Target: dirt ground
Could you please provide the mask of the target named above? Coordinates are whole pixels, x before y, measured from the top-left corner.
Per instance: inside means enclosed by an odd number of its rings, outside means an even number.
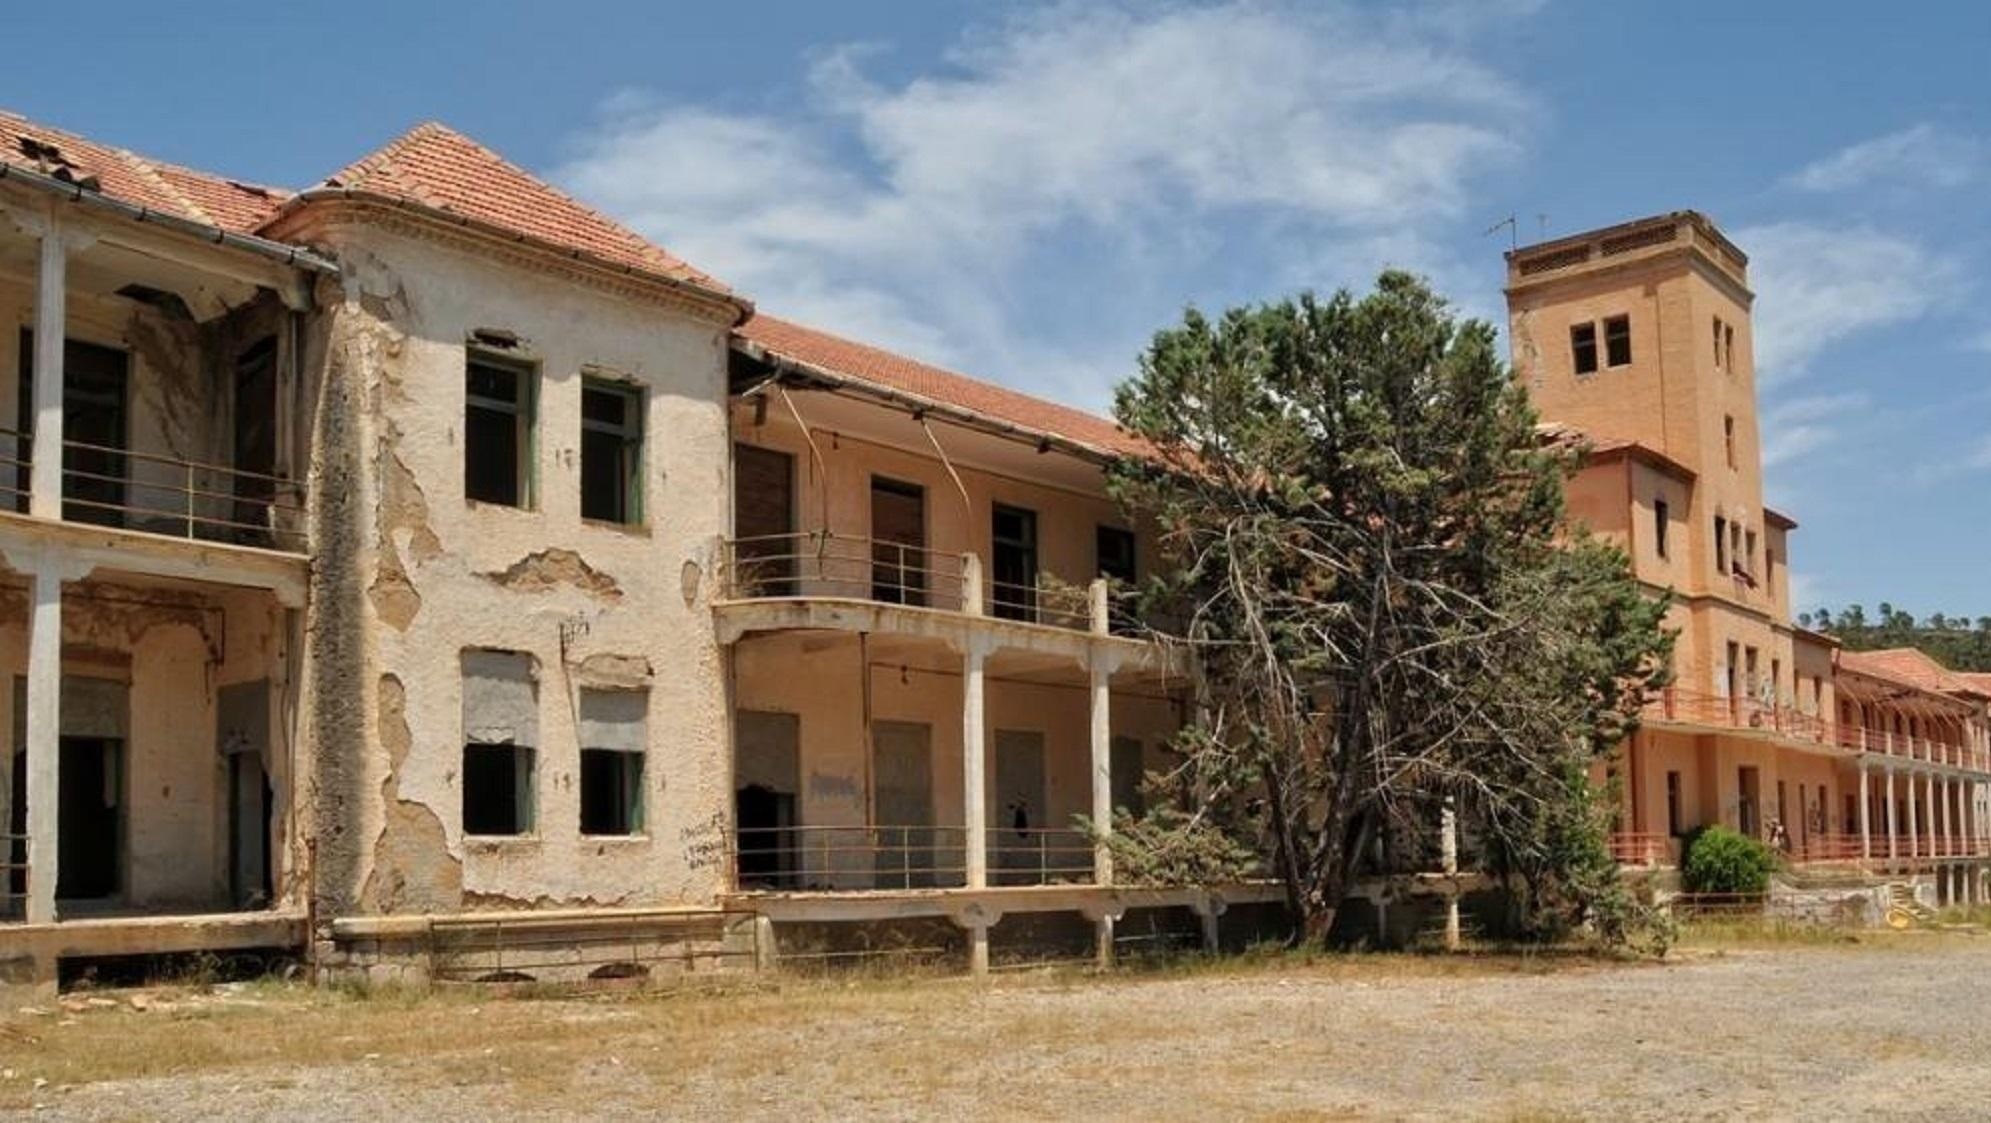
[[[282,1118],[286,1120],[632,1116],[702,1118],[1691,1118],[1970,1118],[1991,1110],[1991,938],[1930,937],[1768,947],[1688,948],[1664,964],[1630,966],[1550,959],[1371,956],[1268,960],[1092,977],[1076,973],[1011,975],[981,986],[963,979],[757,982],[713,993],[546,998],[463,991],[359,996],[266,982],[75,995],[0,1018],[0,1108],[75,1119]]]

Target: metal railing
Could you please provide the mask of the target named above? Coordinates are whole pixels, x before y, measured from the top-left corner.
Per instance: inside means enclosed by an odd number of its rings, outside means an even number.
[[[916,545],[820,531],[726,539],[724,543],[721,580],[726,597],[733,599],[810,596],[839,597],[957,610],[965,605],[964,557]]]
[[[1983,772],[1991,771],[1991,754],[1957,743],[1840,723],[1789,705],[1692,691],[1669,685],[1648,701],[1642,712],[1646,721],[1671,722],[1776,733],[1791,739],[1862,752]]]
[[[1606,841],[1613,860],[1620,865],[1651,868],[1670,865],[1674,862],[1671,839],[1664,834],[1620,831],[1611,833]]]
[[[64,521],[122,528],[176,537],[300,552],[305,548],[303,490],[285,477],[194,460],[70,440],[64,441],[61,471],[61,516]],[[0,429],[0,503],[20,514],[30,510],[31,435]]]
[[[967,828],[960,826],[799,825],[788,827],[738,829],[733,833],[728,857],[739,887],[793,891],[895,890],[964,887],[967,880]],[[1094,880],[1094,844],[1085,832],[1071,828],[989,828],[985,831],[988,885],[1088,884]]]
[[[984,580],[981,560],[973,555],[940,551],[925,546],[822,531],[729,538],[722,543],[721,584],[724,598],[735,600],[802,597],[838,597],[933,608],[1083,631],[1131,632],[1133,597],[1109,593],[1103,580],[1074,585],[1042,573],[1031,583]]]

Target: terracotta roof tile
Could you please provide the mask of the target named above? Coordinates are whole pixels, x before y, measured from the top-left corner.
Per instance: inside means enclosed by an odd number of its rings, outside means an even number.
[[[1977,690],[1964,676],[1950,670],[1919,649],[1905,647],[1867,651],[1843,651],[1839,660],[1842,668],[1872,677],[1884,679],[1930,693],[1951,694]]]
[[[1056,437],[1110,455],[1145,455],[1151,447],[1107,418],[1019,392],[793,322],[758,313],[736,329],[736,335],[782,358],[938,404],[959,408],[1036,433]]]
[[[729,292],[723,284],[609,218],[566,195],[473,140],[437,122],[422,124],[328,178],[322,186],[388,197],[459,216],[559,247],[579,250],[608,262],[684,281],[718,293]]]
[[[0,110],[0,162],[64,178],[96,181],[98,191],[111,198],[243,234],[252,233],[274,214],[289,193],[150,159],[121,148],[110,146]]]

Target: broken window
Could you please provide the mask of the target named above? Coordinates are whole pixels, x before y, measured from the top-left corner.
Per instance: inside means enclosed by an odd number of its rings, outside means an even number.
[[[644,766],[648,695],[647,691],[583,689],[580,693],[579,718],[581,779],[580,800],[580,831],[586,836],[627,836],[641,833],[644,825]]]
[[[1037,517],[1034,511],[995,503],[992,510],[992,607],[994,616],[1017,620],[1034,620],[1036,615],[1037,583]]]
[[[1669,505],[1665,499],[1656,499],[1653,504],[1655,549],[1657,556],[1663,559],[1668,556],[1668,539],[1670,519]]]
[[[582,516],[587,519],[626,524],[641,523],[641,484],[643,433],[643,394],[639,387],[589,378],[583,380],[581,452]]]
[[[517,507],[530,507],[536,370],[529,364],[505,359],[474,349],[467,352],[465,442],[465,497],[481,502]]]
[[[1632,358],[1631,340],[1628,315],[1607,318],[1604,323],[1607,366],[1615,367],[1631,364]]]
[[[1137,580],[1136,543],[1134,532],[1124,528],[1102,525],[1097,527],[1096,538],[1097,571],[1099,575],[1121,584],[1130,586]]]
[[[464,832],[469,835],[510,836],[529,834],[534,830],[534,777],[538,728],[536,677],[532,657],[523,653],[473,649],[462,652],[463,803],[462,814]]]
[[[1593,323],[1586,322],[1571,326],[1571,343],[1575,373],[1580,375],[1594,373],[1598,368],[1596,328]]]

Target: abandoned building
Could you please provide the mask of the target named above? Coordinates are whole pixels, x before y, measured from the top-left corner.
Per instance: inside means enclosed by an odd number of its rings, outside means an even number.
[[[742,295],[445,127],[425,124],[302,192],[263,187],[173,166],[0,112],[0,317],[18,331],[0,359],[0,654],[15,685],[0,695],[15,732],[0,959],[16,979],[51,979],[62,961],[191,950],[304,947],[327,970],[499,979],[700,969],[936,938],[983,968],[1006,933],[1078,932],[1088,955],[1149,932],[1218,942],[1224,925],[1281,899],[1273,885],[1126,887],[1074,817],[1133,807],[1184,713],[1181,654],[1129,634],[1115,590],[1155,565],[1153,540],[1105,497],[1103,466],[1140,448],[1110,422],[762,313]],[[1762,506],[1744,257],[1703,218],[1683,213],[1510,254],[1516,366],[1547,416],[1593,444],[1572,503],[1635,557],[1641,578],[1679,591],[1680,676],[1624,753],[1623,861],[1658,868],[1677,861],[1677,836],[1705,821],[1788,832],[1794,858],[1942,880],[1952,899],[1981,899],[1990,684],[1901,652],[1858,656],[1789,623],[1784,557],[1790,520]]]

